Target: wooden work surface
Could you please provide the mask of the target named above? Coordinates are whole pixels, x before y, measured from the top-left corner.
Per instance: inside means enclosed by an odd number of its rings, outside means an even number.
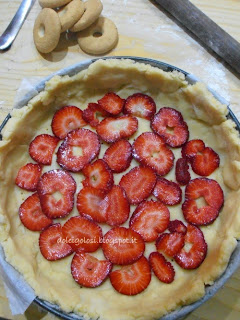
[[[158,59],[177,66],[196,75],[217,91],[230,102],[233,110],[240,119],[240,107],[239,103],[240,91],[240,80],[233,74],[211,53],[206,50],[173,20],[156,6],[153,1],[145,0],[102,0],[104,7],[103,15],[111,18],[117,25],[120,36],[118,46],[108,55],[131,55]],[[37,0],[10,51],[0,53],[0,123],[13,107],[16,94],[24,78],[33,80],[42,78],[57,70],[91,57],[81,51],[73,37],[68,41],[62,36],[60,44],[53,53],[42,56],[36,50],[33,43],[32,32],[34,21],[40,10]],[[214,320],[240,320],[240,268],[219,292],[213,298],[187,317],[188,320],[197,320],[201,319]],[[194,4],[207,14],[216,22],[240,42],[240,0],[193,0]],[[23,316],[12,316],[9,310],[8,303],[2,284],[0,290],[0,317],[19,320],[26,319],[57,319],[46,313],[39,313],[37,307],[31,306]],[[20,4],[21,0],[0,0],[0,34],[4,31]]]

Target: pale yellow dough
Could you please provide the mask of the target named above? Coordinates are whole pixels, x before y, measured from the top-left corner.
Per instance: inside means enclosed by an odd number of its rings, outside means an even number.
[[[226,119],[227,107],[221,104],[209,93],[204,85],[200,83],[192,86],[187,84],[182,73],[167,73],[153,67],[128,60],[98,60],[87,69],[72,77],[53,77],[46,85],[45,90],[32,99],[24,108],[12,111],[12,116],[3,131],[3,140],[0,145],[0,240],[5,252],[7,261],[13,265],[33,288],[39,297],[60,305],[63,310],[83,314],[86,319],[125,320],[149,320],[156,319],[179,306],[191,303],[202,297],[205,291],[204,284],[212,284],[215,279],[222,274],[236,245],[236,239],[240,237],[240,146],[238,134],[232,121]],[[72,256],[56,262],[49,262],[42,257],[38,245],[39,233],[28,231],[21,223],[18,217],[18,207],[29,194],[15,186],[14,181],[18,169],[27,162],[32,161],[28,154],[28,144],[38,133],[51,133],[50,125],[52,116],[56,110],[65,105],[75,105],[83,109],[91,102],[95,102],[108,91],[114,91],[123,98],[137,92],[143,92],[153,97],[158,109],[163,106],[173,107],[181,111],[188,124],[190,132],[190,139],[201,138],[221,156],[221,166],[209,177],[217,180],[224,190],[225,203],[219,217],[212,225],[201,228],[208,244],[208,253],[204,262],[198,269],[190,271],[183,270],[173,261],[176,277],[172,284],[163,284],[153,275],[149,287],[141,294],[131,297],[119,294],[112,287],[109,280],[96,289],[82,288],[74,282],[70,270]],[[183,219],[181,205],[170,207],[171,219]],[[148,121],[139,119],[139,129],[130,141],[142,132],[150,130]],[[73,175],[80,191],[82,175],[78,173]],[[154,249],[154,243],[146,245],[146,258]],[[176,160],[180,155],[180,148],[174,150]],[[57,166],[54,160],[54,165],[44,168],[45,172]],[[166,177],[174,180],[174,169]],[[104,258],[100,250],[93,255]],[[120,174],[115,177],[115,184],[119,182]],[[107,146],[102,145],[101,157]],[[71,215],[77,215],[76,207]],[[109,227],[103,226],[104,233]],[[61,220],[62,224],[70,217]],[[138,163],[132,161],[132,167]],[[191,171],[192,179],[196,175]]]

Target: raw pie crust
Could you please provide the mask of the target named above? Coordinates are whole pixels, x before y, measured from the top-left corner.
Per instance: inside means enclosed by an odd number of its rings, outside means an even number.
[[[205,294],[204,285],[213,283],[224,271],[240,236],[240,140],[233,121],[227,119],[227,107],[218,102],[202,83],[188,86],[183,74],[176,72],[168,73],[153,67],[128,60],[113,60],[100,60],[94,63],[87,69],[72,77],[66,76],[62,77],[56,76],[46,83],[45,89],[30,101],[25,108],[12,110],[12,117],[3,130],[3,140],[0,145],[0,240],[5,252],[6,260],[20,272],[35,291],[37,296],[50,302],[58,304],[64,311],[82,314],[86,318],[112,320],[155,319],[176,308],[194,302]],[[28,145],[35,136],[41,133],[52,134],[50,125],[52,116],[56,110],[65,105],[75,105],[81,108],[86,108],[88,103],[96,101],[109,91],[114,91],[123,98],[137,92],[148,94],[155,100],[158,109],[163,106],[174,107],[182,113],[190,131],[190,139],[200,138],[217,152],[221,159],[220,167],[209,177],[218,181],[224,192],[225,202],[219,217],[212,225],[201,227],[208,245],[208,253],[206,259],[198,269],[189,271],[181,268],[173,261],[176,274],[174,282],[170,284],[161,283],[153,274],[149,287],[143,292],[135,296],[121,295],[113,289],[108,278],[100,287],[94,289],[82,288],[73,280],[70,270],[72,256],[53,262],[45,260],[39,250],[38,240],[40,232],[31,232],[22,225],[18,216],[18,207],[29,196],[29,192],[22,190],[16,186],[14,182],[18,169],[25,164],[32,161],[28,153]],[[139,118],[139,127],[137,133],[130,139],[130,143],[142,132],[150,130],[149,121]],[[181,205],[170,207],[171,219],[183,219]],[[73,174],[78,186],[77,192],[82,188],[81,181],[83,177],[81,173]],[[155,250],[154,242],[146,245],[145,257]],[[78,213],[75,207],[70,216],[61,220],[61,224]],[[175,169],[171,171],[165,178],[175,180]],[[54,154],[53,165],[44,168],[46,172],[57,166]],[[173,149],[176,159],[180,157],[181,148]],[[93,256],[104,259],[100,248]],[[122,174],[115,176],[115,184],[118,184]],[[106,146],[102,144],[100,158],[104,153]],[[104,233],[110,228],[102,224]],[[138,164],[132,159],[131,168]],[[191,170],[192,179],[196,176]]]

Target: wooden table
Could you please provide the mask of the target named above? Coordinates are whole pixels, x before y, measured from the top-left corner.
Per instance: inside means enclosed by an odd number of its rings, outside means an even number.
[[[224,64],[211,53],[206,50],[170,17],[154,5],[154,1],[144,0],[102,0],[104,7],[103,15],[111,18],[117,25],[120,35],[118,46],[108,55],[129,55],[154,58],[170,63],[195,74],[223,96],[230,102],[233,110],[240,118],[239,96],[240,92],[240,80],[228,70]],[[59,46],[53,53],[42,56],[35,49],[32,37],[32,30],[35,19],[40,10],[38,3],[36,2],[11,49],[6,52],[0,54],[0,123],[13,107],[16,93],[24,78],[41,78],[59,69],[90,57],[81,51],[73,37],[68,41],[62,36]],[[213,298],[187,317],[188,320],[206,319],[211,320],[240,320],[240,268],[219,292]],[[197,6],[240,42],[240,0],[191,0]],[[36,306],[31,306],[24,315],[12,317],[4,290],[1,284],[0,289],[0,317],[5,317],[9,319],[45,319],[57,319],[46,313],[39,313]],[[16,11],[21,0],[0,0],[0,34],[2,33]]]

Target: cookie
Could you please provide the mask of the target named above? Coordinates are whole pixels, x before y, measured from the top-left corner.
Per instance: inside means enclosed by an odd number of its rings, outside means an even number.
[[[46,8],[57,8],[62,6],[72,1],[73,0],[39,0],[39,3],[41,7]]]
[[[74,0],[68,4],[58,11],[58,13],[61,25],[61,32],[63,32],[67,30],[75,24],[80,19],[84,12],[84,5],[82,1],[80,0]]]

